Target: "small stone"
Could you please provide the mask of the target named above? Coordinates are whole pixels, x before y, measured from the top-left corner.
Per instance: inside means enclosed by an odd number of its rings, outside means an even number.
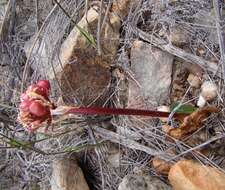
[[[196,88],[200,88],[201,84],[201,81],[199,77],[194,75],[190,73],[187,79],[188,83],[189,81],[190,86]]]
[[[171,190],[171,187],[166,184],[162,181],[155,177],[153,177],[149,175],[142,176],[136,175],[128,175],[126,176],[125,176],[119,186],[118,190]]]

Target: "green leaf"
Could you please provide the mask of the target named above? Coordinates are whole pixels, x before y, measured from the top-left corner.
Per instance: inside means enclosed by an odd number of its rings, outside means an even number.
[[[10,139],[9,143],[11,146],[12,147],[18,148],[23,147],[25,147],[26,146],[24,142],[16,140],[17,139]]]
[[[74,147],[68,147],[63,150],[66,152],[79,152],[85,149],[86,148],[91,148],[96,147],[101,145],[103,143],[98,143],[96,144],[87,144]]]
[[[178,102],[173,103],[170,107],[170,108],[172,111],[173,112],[179,113],[190,114],[197,110],[197,108],[190,104],[179,105],[181,104]]]
[[[78,25],[76,25],[76,27],[79,31],[87,40],[93,47],[96,47],[96,42],[92,34],[91,34],[87,31],[82,28]]]
[[[54,1],[64,13],[75,25],[76,27],[80,32],[88,41],[93,47],[96,47],[96,43],[94,37],[89,33],[82,28],[76,24],[76,23],[69,14],[62,6],[57,0],[54,0]]]

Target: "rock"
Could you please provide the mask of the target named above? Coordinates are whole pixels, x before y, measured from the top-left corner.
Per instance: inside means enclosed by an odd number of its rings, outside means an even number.
[[[130,175],[126,175],[128,176],[125,176],[119,186],[118,190],[169,190],[172,188],[157,178],[155,177],[145,175],[147,176]]]
[[[85,53],[87,53],[91,51],[93,51],[93,56],[92,54],[91,59],[96,58],[97,60],[101,58],[100,56],[98,57],[95,50],[90,44],[84,36],[77,28],[78,27],[74,27],[74,28],[70,33],[62,45],[60,53],[60,59],[62,63],[62,67],[72,61],[80,61],[78,60],[71,60],[80,54],[83,54],[79,56],[83,58],[83,59],[87,58]],[[112,60],[117,50],[119,43],[119,31],[121,24],[119,18],[111,14],[110,17],[110,23],[111,24],[107,23],[102,33],[101,38],[103,49],[104,54],[102,55],[107,58]],[[99,16],[97,10],[96,12],[97,7],[95,7],[88,10],[87,15],[87,19],[85,15],[77,25],[84,30],[90,34],[94,35],[96,28]],[[93,59],[92,64],[96,63],[97,64],[107,65],[106,60],[102,60],[103,62],[102,64],[100,60],[97,63]],[[60,69],[60,64],[58,69],[57,67],[56,70],[56,74]],[[79,49],[82,49],[78,52],[75,52]]]
[[[133,44],[131,51],[131,69],[134,75],[134,80],[130,81],[129,86],[128,107],[138,107],[140,108],[153,107],[164,104],[170,97],[170,91],[172,70],[173,60],[173,56],[144,42],[136,40]]]
[[[225,174],[214,168],[197,163],[194,162],[189,160],[184,160],[178,162],[174,165],[170,169],[168,178],[174,190],[224,190],[225,188]]]
[[[188,36],[188,32],[181,27],[179,26],[174,26],[170,28],[170,32],[169,39],[172,44],[177,46],[180,47],[186,44],[187,44],[189,35]]]
[[[66,104],[77,104],[77,100],[79,104],[88,106],[92,105],[101,106],[107,101],[109,94],[108,94],[111,78],[110,67],[113,63],[118,47],[119,43],[120,27],[121,25],[119,17],[116,16],[109,12],[109,18],[110,22],[106,22],[105,26],[101,34],[101,40],[102,54],[98,55],[96,49],[87,40],[76,27],[72,30],[62,45],[60,55],[61,64],[55,67],[55,72],[57,77],[60,83],[62,94],[63,99]],[[95,8],[91,8],[87,13],[87,19],[85,15],[78,24],[78,26],[93,36],[95,37],[98,20],[98,13]],[[55,74],[51,73],[49,78],[54,78]]]
[[[66,158],[62,158],[64,159],[54,161],[53,166],[53,172],[51,180],[51,190],[89,190],[89,188],[85,179],[83,173],[81,169],[78,165],[76,161],[71,159]]]

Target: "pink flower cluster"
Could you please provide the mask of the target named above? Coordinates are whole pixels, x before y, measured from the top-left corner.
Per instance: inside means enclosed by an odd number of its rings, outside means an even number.
[[[51,115],[51,111],[54,107],[54,105],[50,102],[49,97],[50,88],[50,84],[48,80],[41,80],[34,84],[30,85],[25,92],[21,94],[20,99],[21,102],[19,106],[19,111],[18,120],[28,131],[33,132],[33,131],[38,129],[41,125],[45,123],[50,124],[52,119]]]

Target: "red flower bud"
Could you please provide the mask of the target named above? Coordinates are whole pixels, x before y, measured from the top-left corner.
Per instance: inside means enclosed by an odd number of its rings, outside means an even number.
[[[29,107],[31,103],[32,102],[28,100],[24,100],[20,103],[19,107],[21,110],[27,112],[25,111],[29,111]]]
[[[26,93],[34,92],[35,93],[42,96],[47,99],[48,99],[49,91],[48,89],[42,87],[35,84],[34,85],[30,85],[27,90]]]
[[[41,87],[47,89],[45,90],[50,90],[50,84],[48,80],[41,80],[37,82],[37,85]]]
[[[29,109],[30,113],[31,113],[38,117],[41,117],[47,114],[48,111],[46,107],[39,102],[35,101],[34,101],[29,105]]]

